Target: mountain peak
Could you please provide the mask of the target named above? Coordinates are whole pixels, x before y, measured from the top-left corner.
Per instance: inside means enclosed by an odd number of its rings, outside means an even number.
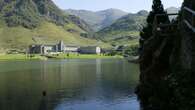
[[[137,12],[137,14],[143,16],[147,16],[149,14],[148,11],[144,10],[140,10],[142,11]]]
[[[169,13],[178,13],[180,9],[181,8],[172,7],[170,7],[165,10]]]
[[[65,10],[65,13],[71,14],[79,17],[89,24],[93,29],[93,30],[97,31],[105,27],[110,25],[118,19],[125,15],[129,14],[128,13],[121,10],[119,9],[112,8],[108,9],[95,12],[86,10],[73,10],[71,9]]]
[[[102,13],[106,14],[104,13],[114,14],[118,14],[123,15],[128,14],[128,13],[122,10],[114,8],[110,8],[108,9],[95,12],[100,14]]]
[[[110,9],[101,10],[104,11],[116,11],[125,12],[125,11],[115,8],[108,8]],[[127,13],[127,12],[126,11],[126,13]]]

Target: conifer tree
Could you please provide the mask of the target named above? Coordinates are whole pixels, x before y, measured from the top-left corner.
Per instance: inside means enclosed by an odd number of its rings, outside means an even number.
[[[151,10],[147,18],[147,24],[142,30],[140,33],[141,38],[140,39],[140,44],[141,48],[142,48],[144,41],[151,37],[152,36],[153,24],[156,14],[167,14],[166,11],[165,11],[163,6],[161,0],[153,0],[152,11]],[[169,20],[168,16],[162,16],[158,18],[158,23],[162,23],[169,22]]]

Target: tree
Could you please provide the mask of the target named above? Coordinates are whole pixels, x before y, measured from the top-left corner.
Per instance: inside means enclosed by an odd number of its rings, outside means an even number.
[[[144,41],[145,41],[152,36],[153,24],[155,17],[157,14],[167,14],[167,12],[165,11],[163,6],[161,0],[153,0],[152,11],[151,10],[147,18],[147,24],[142,30],[140,33],[141,38],[140,41],[140,45],[142,49],[143,45]],[[162,23],[169,22],[169,20],[168,15],[166,16],[162,16],[158,18],[158,23]]]
[[[147,19],[147,23],[152,24],[153,24],[154,19],[156,14],[166,14],[166,13],[162,4],[161,0],[153,0],[152,10],[149,15]],[[168,16],[164,16],[164,17],[159,18],[159,22],[163,23],[169,21],[168,18]]]

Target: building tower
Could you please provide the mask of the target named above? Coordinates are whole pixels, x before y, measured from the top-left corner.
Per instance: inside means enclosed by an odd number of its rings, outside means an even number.
[[[63,41],[61,40],[58,45],[58,51],[60,52],[64,52],[64,50],[65,46]]]

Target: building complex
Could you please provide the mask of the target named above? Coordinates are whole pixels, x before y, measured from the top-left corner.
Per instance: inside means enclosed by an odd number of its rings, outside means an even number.
[[[57,44],[53,45],[31,45],[29,48],[29,53],[32,54],[53,54],[68,53],[74,53],[89,54],[100,54],[101,52],[101,48],[97,46],[89,46],[85,47],[73,46],[65,45],[63,41],[61,41]]]

